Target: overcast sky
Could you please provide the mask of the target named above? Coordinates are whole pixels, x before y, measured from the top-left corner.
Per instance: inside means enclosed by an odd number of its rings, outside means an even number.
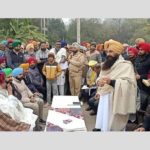
[[[69,24],[70,23],[70,19],[72,18],[62,18],[65,24]]]

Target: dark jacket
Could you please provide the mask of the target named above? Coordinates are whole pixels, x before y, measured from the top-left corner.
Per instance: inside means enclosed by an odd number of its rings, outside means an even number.
[[[8,67],[12,68],[13,69],[17,67],[19,67],[19,65],[25,62],[24,54],[21,52],[18,53],[18,55],[13,51],[12,51],[8,54],[7,59],[7,63]]]
[[[150,54],[148,54],[144,56],[143,57],[139,56],[136,58],[135,63],[135,67],[136,71],[141,77],[141,79],[137,81],[139,89],[145,91],[147,93],[149,93],[149,88],[145,86],[142,82],[142,79],[147,79],[149,70],[150,70]]]

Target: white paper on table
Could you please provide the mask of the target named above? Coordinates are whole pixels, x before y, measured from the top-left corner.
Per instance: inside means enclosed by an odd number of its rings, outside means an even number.
[[[73,105],[73,102],[79,102],[79,100],[78,96],[54,96],[53,98],[52,107],[55,108],[81,108],[81,106],[79,105]]]
[[[84,120],[76,118],[77,117],[70,116],[67,114],[63,114],[59,112],[56,112],[52,110],[49,110],[48,114],[47,123],[49,122],[62,128],[63,128],[64,131],[81,131],[79,130],[84,131],[86,131],[86,128]],[[68,120],[66,119],[70,119],[73,121],[69,123],[67,124],[63,123],[63,120]]]

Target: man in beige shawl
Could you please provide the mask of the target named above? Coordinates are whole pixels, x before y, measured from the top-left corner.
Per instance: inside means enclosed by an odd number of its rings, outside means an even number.
[[[133,67],[131,63],[131,62],[124,60],[124,59],[121,54],[123,50],[123,45],[119,42],[112,40],[108,40],[110,41],[105,42],[105,46],[107,49],[107,57],[106,61],[102,64],[102,69],[100,74],[97,80],[97,84],[100,88],[99,93],[100,97],[96,122],[95,128],[93,131],[99,131],[95,129],[101,130],[102,131],[124,131],[129,118],[129,114],[132,114],[136,112],[136,95],[137,86]]]

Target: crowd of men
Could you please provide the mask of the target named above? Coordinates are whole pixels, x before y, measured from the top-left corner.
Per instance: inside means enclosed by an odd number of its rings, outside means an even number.
[[[48,42],[39,42],[31,40],[25,44],[20,41],[21,40],[9,39],[1,41],[0,46],[0,126],[0,130],[7,131],[25,131],[34,128],[34,130],[40,130],[39,124],[45,124],[45,120],[43,118],[43,108],[50,108],[52,103],[53,95],[69,95],[78,96],[80,100],[88,104],[86,111],[90,111],[90,115],[96,115],[96,122],[94,131],[126,131],[128,122],[137,124],[135,131],[150,131],[150,118],[149,114],[150,110],[150,97],[149,99],[150,91],[150,44],[146,42],[143,38],[137,38],[134,45],[123,44],[117,41],[111,39],[101,44],[94,42],[89,43],[85,42],[68,44],[64,41],[56,41],[55,45],[51,46]]]

